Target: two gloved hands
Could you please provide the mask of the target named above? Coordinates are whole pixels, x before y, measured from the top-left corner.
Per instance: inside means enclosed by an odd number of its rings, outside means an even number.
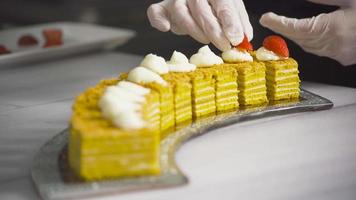
[[[159,3],[151,5],[147,12],[151,25],[161,31],[171,31],[177,34],[188,34],[198,41],[205,44],[212,43],[222,51],[230,49],[231,45],[238,45],[242,40],[245,33],[250,41],[253,37],[253,30],[242,0],[165,0]],[[294,41],[306,51],[320,56],[324,56],[332,58],[344,65],[356,64],[356,8],[352,8],[351,4],[356,0],[308,0],[316,3],[332,5],[337,5],[343,8],[334,12],[326,14],[322,14],[315,17],[302,19],[289,18],[271,13],[266,13],[261,17],[260,22],[262,25]]]
[[[170,30],[174,33],[181,35],[189,35],[198,41],[205,44],[212,43],[218,48],[223,51],[230,49],[231,45],[238,45],[243,39],[245,34],[250,41],[253,37],[253,30],[249,20],[249,18],[242,0],[165,0],[161,2],[150,6],[147,11],[148,17],[152,26],[161,31],[165,32]]]
[[[301,19],[289,18],[282,16],[280,16],[270,12],[265,14],[261,17],[260,22],[263,26],[294,41],[306,51],[317,55],[329,57],[336,60],[345,66],[348,65],[356,64],[356,8],[352,8],[352,0],[309,0],[315,3],[340,6],[344,8],[327,14],[323,14],[310,18]]]

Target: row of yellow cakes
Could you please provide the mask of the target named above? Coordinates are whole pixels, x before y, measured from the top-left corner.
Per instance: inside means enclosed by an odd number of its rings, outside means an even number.
[[[116,79],[102,81],[96,86],[87,90],[76,98],[73,107],[73,113],[70,125],[69,148],[69,163],[75,174],[85,180],[94,180],[126,176],[153,175],[160,173],[159,160],[159,142],[168,134],[172,132],[176,126],[206,116],[237,109],[241,106],[257,106],[268,102],[267,95],[270,100],[290,99],[299,97],[299,81],[297,63],[286,55],[282,56],[272,51],[274,46],[268,51],[264,46],[255,52],[243,45],[249,42],[246,40],[239,46],[223,53],[221,58],[211,51],[207,45],[203,47],[189,59],[182,53],[175,51],[167,63],[164,58],[151,54],[147,55],[139,66],[127,73],[123,73]]]

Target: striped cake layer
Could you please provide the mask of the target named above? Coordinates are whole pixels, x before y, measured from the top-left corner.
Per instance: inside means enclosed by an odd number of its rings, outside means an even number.
[[[216,108],[217,112],[222,112],[227,110],[231,110],[233,108],[237,108],[238,106],[238,99],[237,92],[238,94],[237,80],[237,76],[238,76],[237,72],[235,68],[228,65],[222,64],[224,65],[218,65],[207,68],[204,69],[209,71],[213,74],[213,78],[215,82],[215,96]]]
[[[255,62],[250,62],[236,63],[232,65],[237,69],[239,75],[238,78],[238,86],[239,92],[238,96],[240,105],[244,106],[251,105],[255,105],[262,104],[268,102],[267,97],[265,73],[265,67],[263,63],[254,61]]]
[[[173,127],[174,127],[175,123],[174,118],[174,101],[173,88],[170,86],[163,86],[159,84],[155,83],[148,83],[150,84],[145,84],[145,86],[159,93],[160,97],[160,111],[161,117],[160,128],[161,132],[163,132]]]
[[[300,92],[288,92],[290,93],[276,94],[268,94],[269,99],[274,100],[279,100],[292,99],[296,99],[300,97]]]
[[[183,108],[183,107],[181,108],[176,110],[175,118],[176,122],[176,124],[180,124],[187,121],[192,121],[192,108],[190,107],[185,107]]]
[[[258,94],[253,94],[246,96],[241,96],[240,95],[239,100],[241,99],[242,100],[251,100],[262,99],[266,99],[267,97],[267,92],[262,92]]]
[[[293,69],[280,70],[274,71],[267,70],[266,73],[266,75],[275,77],[279,77],[293,75],[298,75],[299,73],[298,69],[297,68],[293,68]]]
[[[177,125],[185,121],[191,121],[192,119],[192,86],[190,82],[190,77],[188,76],[184,73],[175,72],[171,72],[163,75],[161,76],[173,87],[174,97],[175,124]]]
[[[229,95],[231,96],[226,96],[219,98],[216,99],[216,102],[217,112],[221,112],[234,109],[234,108],[238,108],[239,106],[238,100],[238,96],[236,95]]]
[[[267,97],[263,97],[265,98],[253,99],[249,99],[247,100],[243,99],[239,100],[240,104],[243,106],[252,106],[263,105],[267,103],[268,101],[267,102]]]
[[[268,82],[272,84],[281,84],[286,83],[297,82],[299,83],[300,81],[299,76],[296,74],[292,75],[284,76],[280,77],[266,76],[267,83]]]
[[[146,120],[148,125],[152,128],[156,130],[160,130],[160,102],[159,95],[157,92],[153,91],[151,91],[151,93],[147,95],[146,100],[142,107],[143,119],[145,119]]]
[[[86,180],[89,181],[93,180],[127,176],[134,176],[150,174],[159,174],[159,166],[156,166],[156,168],[152,168],[153,165],[156,165],[156,158],[153,156],[148,156],[144,153],[138,154],[134,154],[126,153],[128,154],[119,155],[114,157],[112,156],[100,156],[86,157],[80,160],[82,166],[83,165],[80,176]],[[137,173],[139,170],[140,174]]]
[[[206,101],[208,102],[198,104],[193,107],[193,115],[194,119],[198,119],[199,118],[207,115],[214,114],[216,111],[215,99],[211,100],[213,101]]]
[[[300,82],[291,82],[287,83],[279,84],[278,85],[270,82],[267,82],[266,85],[268,89],[273,90],[279,89],[282,88],[300,88]]]
[[[215,97],[215,82],[213,77],[213,73],[209,70],[199,68],[193,72],[187,73],[191,79],[192,89],[192,104],[193,118],[196,119],[216,112]]]
[[[216,91],[216,100],[218,101],[219,99],[231,96],[236,96],[237,98],[238,91],[237,93],[236,89],[226,89],[228,90],[224,90]]]
[[[222,90],[226,90],[235,89],[237,92],[237,87],[238,85],[236,81],[237,80],[230,80],[232,81],[228,80],[230,81],[222,82],[224,81],[216,82],[216,89],[217,91]]]

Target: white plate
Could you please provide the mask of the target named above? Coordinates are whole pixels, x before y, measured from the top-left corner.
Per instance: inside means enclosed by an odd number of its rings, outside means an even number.
[[[0,43],[6,46],[12,53],[8,54],[0,55],[0,66],[12,64],[18,64],[45,60],[58,57],[100,49],[111,49],[123,44],[131,38],[135,36],[135,32],[130,30],[118,28],[114,28],[88,24],[69,22],[58,22],[18,28],[7,30],[0,32]],[[48,28],[57,28],[62,30],[63,34],[63,45],[54,47],[44,48],[43,49],[44,39],[42,35],[42,30]],[[26,34],[33,35],[39,41],[39,45],[32,47],[19,47],[17,44],[19,38]]]

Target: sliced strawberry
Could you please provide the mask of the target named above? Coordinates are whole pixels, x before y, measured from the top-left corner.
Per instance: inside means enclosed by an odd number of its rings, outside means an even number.
[[[44,47],[46,47],[57,46],[62,45],[62,31],[60,29],[56,29],[54,28],[52,29],[47,29],[43,30],[43,37],[44,35],[46,41]]]
[[[253,51],[253,46],[248,40],[247,36],[245,35],[244,34],[244,38],[243,40],[240,44],[235,47],[241,49],[243,50],[252,51]]]
[[[267,37],[266,37],[263,42],[263,47],[267,49],[268,50],[272,51],[278,55],[282,57],[289,57],[289,51],[287,45],[285,41],[282,37],[276,35],[272,35]]]
[[[0,55],[3,54],[10,54],[11,52],[11,51],[7,49],[5,45],[1,45],[0,43]]]
[[[24,35],[20,37],[18,41],[18,45],[21,46],[30,46],[37,45],[38,43],[38,41],[34,36],[30,35]]]

